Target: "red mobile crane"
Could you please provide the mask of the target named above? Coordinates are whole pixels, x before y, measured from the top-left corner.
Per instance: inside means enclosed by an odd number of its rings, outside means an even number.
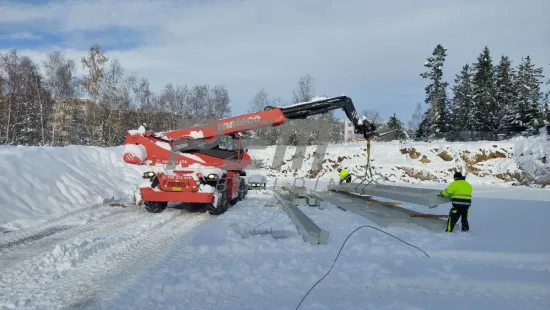
[[[283,107],[269,106],[263,111],[218,120],[206,125],[159,133],[140,131],[130,131],[127,135],[125,141],[124,161],[130,164],[158,166],[159,171],[144,172],[143,178],[151,180],[149,186],[141,187],[139,203],[143,203],[147,211],[153,213],[163,212],[169,202],[193,203],[205,204],[210,214],[222,214],[232,205],[245,198],[247,189],[243,176],[247,175],[244,170],[252,160],[244,148],[240,133],[261,128],[280,126],[288,120],[297,119],[304,119],[310,116],[342,108],[354,125],[355,134],[361,134],[366,140],[378,135],[374,124],[365,119],[359,119],[351,98],[344,95],[338,97],[324,98]],[[230,137],[233,141],[234,149],[220,147],[220,137]],[[168,164],[177,165],[170,173],[164,168]]]

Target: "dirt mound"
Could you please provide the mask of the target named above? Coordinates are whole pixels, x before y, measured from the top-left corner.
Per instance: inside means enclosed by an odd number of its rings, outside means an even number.
[[[400,149],[401,154],[405,155],[406,154],[412,159],[417,159],[420,157],[421,153],[417,152],[418,151],[414,148],[402,148],[404,149]]]
[[[425,164],[426,164],[431,162],[426,155],[423,155],[420,161]]]
[[[466,169],[471,173],[478,175],[480,171],[480,169],[474,166],[478,163],[493,159],[500,158],[506,158],[509,156],[505,153],[497,150],[495,151],[489,151],[480,149],[480,153],[476,153],[473,157],[469,151],[463,151],[461,155],[462,160],[466,163]]]
[[[424,181],[437,181],[438,179],[437,177],[430,173],[425,171],[420,170],[416,170],[412,168],[400,166],[399,167],[395,167],[403,171],[405,175],[409,176],[409,177]]]
[[[439,157],[445,161],[450,161],[454,160],[454,157],[446,150],[444,150],[438,154]]]

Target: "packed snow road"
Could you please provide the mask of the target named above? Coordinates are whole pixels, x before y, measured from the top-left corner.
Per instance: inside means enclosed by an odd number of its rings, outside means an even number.
[[[76,306],[93,298],[101,298],[141,272],[147,272],[146,266],[152,263],[171,247],[173,243],[184,238],[188,232],[213,218],[208,213],[200,212],[195,213],[175,208],[154,216],[134,206],[122,207],[95,206],[65,214],[29,231],[0,234],[0,308],[16,309],[31,308],[48,308],[60,306]]]
[[[276,202],[270,189],[250,192],[247,198],[220,216],[170,208],[159,214],[150,214],[135,208],[94,207],[66,214],[28,232],[14,232],[0,235],[0,309],[231,309],[295,309],[306,295],[299,309],[441,309],[442,305],[449,309],[547,309],[550,302],[550,248],[545,231],[547,201],[477,198],[469,232],[437,233],[421,229],[389,227],[384,230],[422,249],[430,257],[392,237],[370,229],[359,231],[341,248],[351,232],[361,225],[376,225],[364,218],[331,205],[323,209],[299,206],[317,224],[330,232],[328,245],[314,245],[304,242],[291,220]],[[548,191],[522,191],[514,189],[517,196],[548,195]],[[330,274],[306,296],[307,292],[330,270]],[[251,229],[261,233],[254,235],[240,234]],[[445,214],[448,208],[443,207],[432,212]],[[278,231],[277,237],[261,231]]]

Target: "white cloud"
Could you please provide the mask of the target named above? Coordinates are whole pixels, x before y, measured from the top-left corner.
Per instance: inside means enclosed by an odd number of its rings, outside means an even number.
[[[4,34],[0,34],[0,40],[13,40],[28,39],[32,39],[34,40],[39,39],[42,37],[34,34],[30,32],[14,32],[16,33]]]
[[[546,15],[550,8],[550,2],[545,0],[510,1],[504,0],[472,1],[393,0],[381,1],[353,0],[326,1],[322,0],[301,0],[215,1],[198,4],[186,4],[182,1],[157,1],[103,0],[91,2],[56,2],[40,6],[23,5],[15,3],[0,8],[0,20],[12,25],[18,24],[27,32],[35,30],[70,32],[85,30],[99,30],[115,26],[138,30],[146,44],[129,50],[108,51],[107,56],[117,57],[128,70],[149,78],[153,87],[158,89],[168,82],[180,84],[210,83],[225,84],[238,108],[233,109],[239,114],[254,94],[263,86],[270,93],[288,98],[301,75],[308,73],[315,77],[318,92],[327,95],[349,94],[357,103],[358,109],[378,107],[388,116],[394,111],[407,120],[416,102],[423,100],[423,81],[419,76],[425,59],[439,42],[448,48],[447,77],[450,83],[463,64],[474,61],[486,44],[492,50],[495,62],[504,53],[516,62],[529,53],[535,63],[550,73],[550,27]],[[46,49],[21,51],[42,60]],[[67,54],[78,61],[86,50],[66,50]]]

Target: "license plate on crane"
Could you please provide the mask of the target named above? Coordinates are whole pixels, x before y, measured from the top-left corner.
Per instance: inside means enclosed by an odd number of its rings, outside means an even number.
[[[159,179],[159,186],[161,190],[166,191],[178,192],[189,191],[198,191],[198,183],[194,180],[192,176],[188,175],[178,174],[173,175],[162,175]]]

